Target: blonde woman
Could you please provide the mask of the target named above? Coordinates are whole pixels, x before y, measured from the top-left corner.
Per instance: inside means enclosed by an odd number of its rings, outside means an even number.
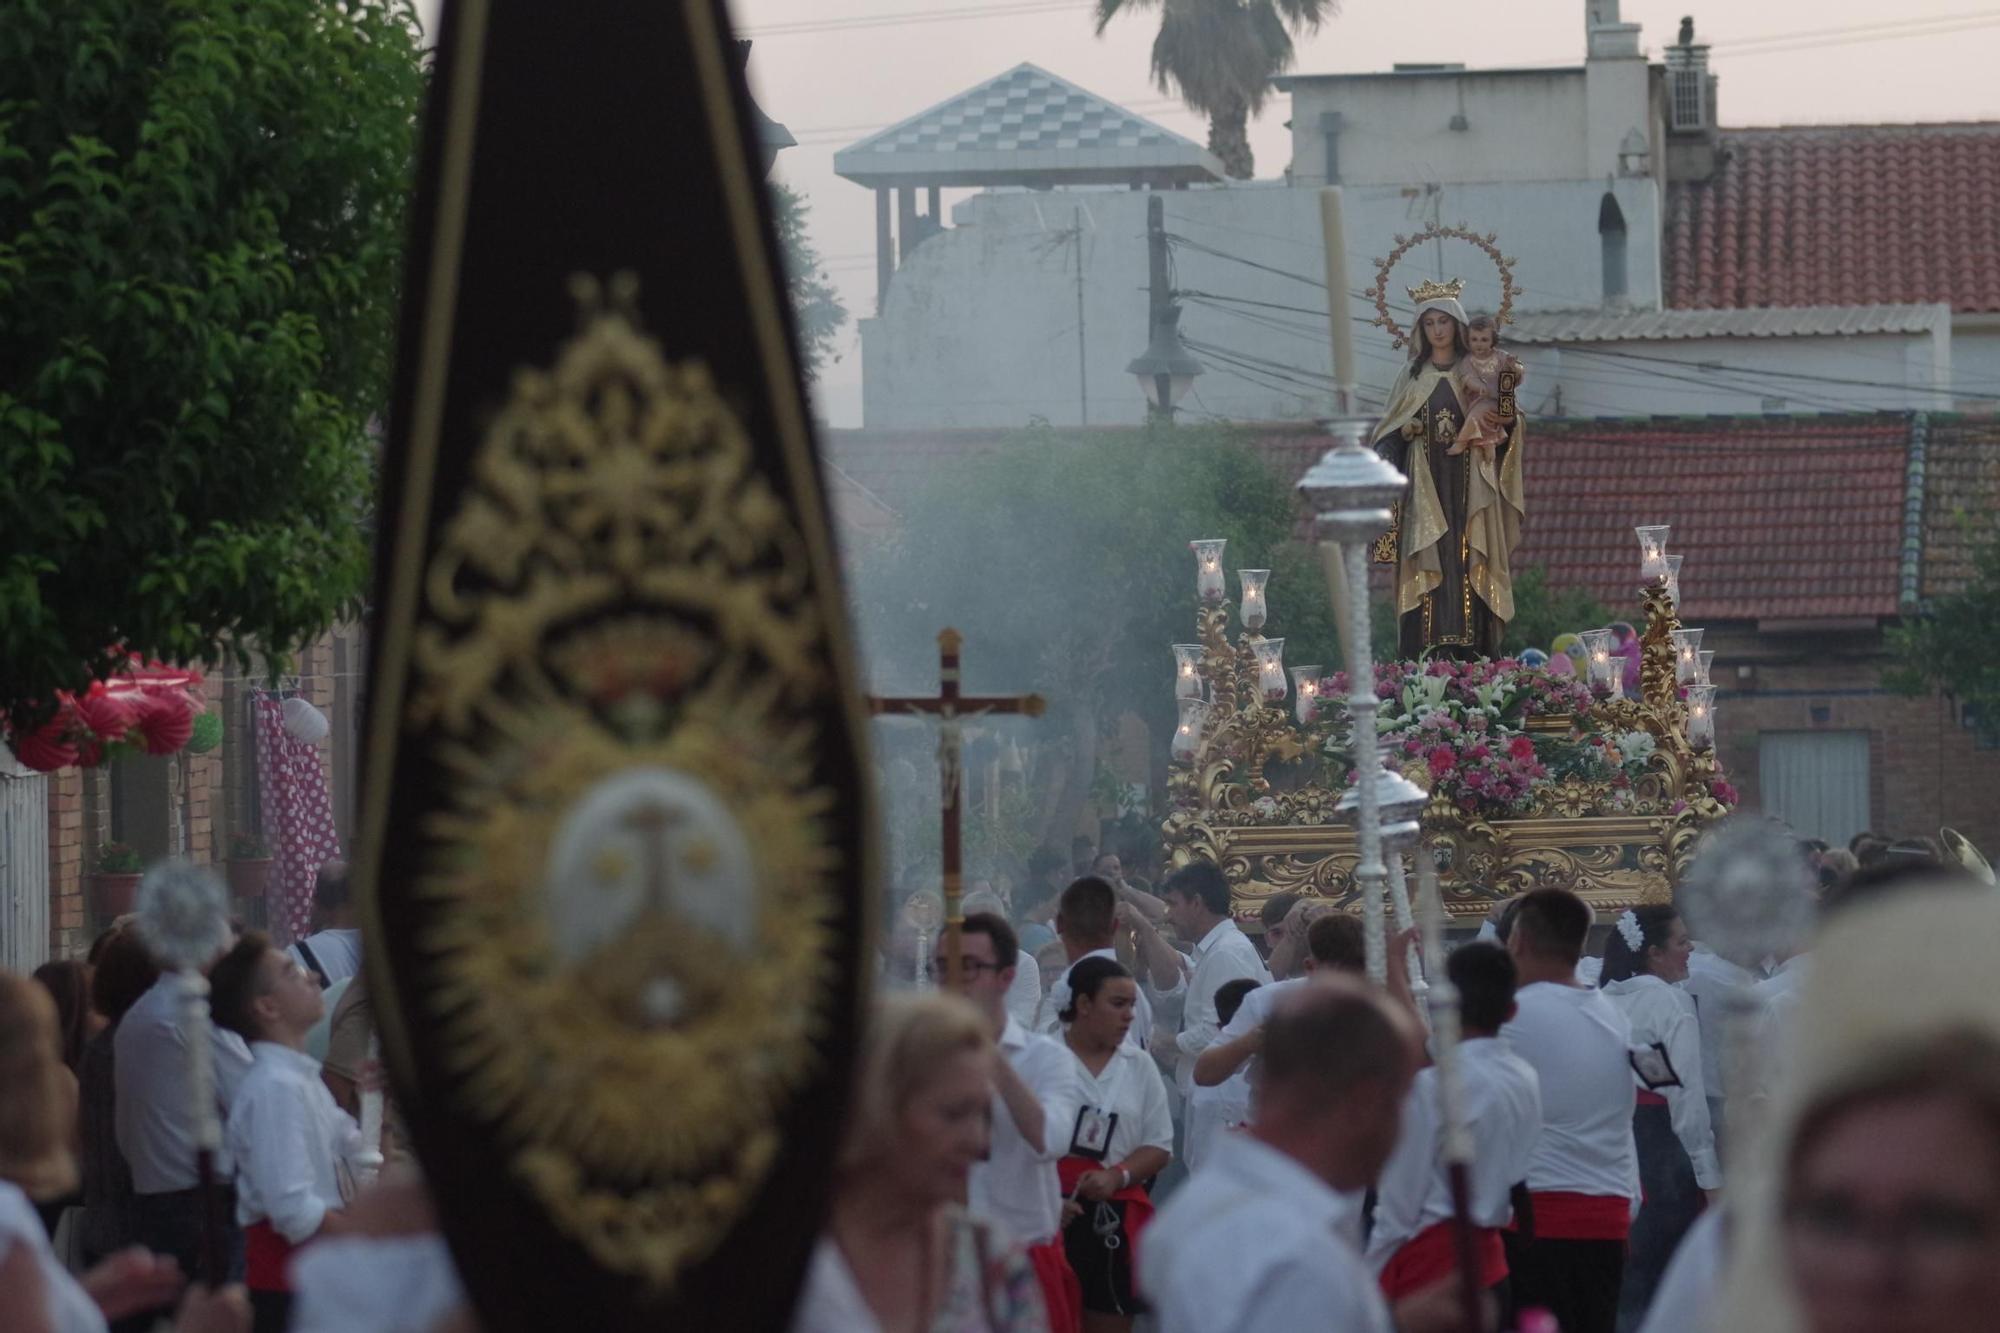
[[[32,1201],[62,1194],[76,1184],[76,1170],[70,1146],[75,1109],[74,1080],[62,1063],[54,1002],[42,987],[17,975],[0,972],[0,1328],[10,1333],[104,1333],[108,1320],[146,1311],[171,1299],[184,1280],[173,1262],[134,1248],[115,1254],[76,1281],[54,1254]],[[211,1293],[198,1287],[187,1292],[174,1325],[176,1333],[241,1333],[249,1327],[249,1309],[240,1288]]]
[[[995,1054],[985,1020],[971,1004],[955,995],[889,995],[878,1003],[861,1054],[855,1099],[838,1165],[833,1202],[793,1321],[793,1333],[1046,1333],[1046,1318],[1034,1273],[1024,1254],[960,1208],[971,1166],[986,1152]]]

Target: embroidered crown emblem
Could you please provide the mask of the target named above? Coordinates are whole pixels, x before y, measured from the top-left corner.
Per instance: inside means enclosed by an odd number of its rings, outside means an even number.
[[[1464,279],[1454,278],[1447,282],[1426,281],[1414,287],[1406,289],[1411,299],[1419,304],[1429,301],[1443,299],[1460,299],[1465,285]]]

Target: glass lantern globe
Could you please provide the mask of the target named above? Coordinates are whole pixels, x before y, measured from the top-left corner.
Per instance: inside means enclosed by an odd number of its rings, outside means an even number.
[[[1300,725],[1308,725],[1317,719],[1321,682],[1324,677],[1324,666],[1315,664],[1291,667],[1290,674],[1292,679],[1295,720]]]
[[[1226,539],[1198,539],[1190,543],[1197,561],[1197,590],[1200,600],[1207,604],[1218,604],[1226,599],[1226,585],[1222,562]]]
[[[1641,578],[1643,583],[1650,583],[1667,577],[1666,545],[1670,530],[1670,524],[1636,526],[1634,531],[1640,543],[1642,555]]]
[[[1239,618],[1243,627],[1249,630],[1260,630],[1266,622],[1268,614],[1266,587],[1271,570],[1238,570],[1242,598],[1239,604]]]
[[[1171,756],[1176,762],[1191,762],[1199,751],[1210,708],[1208,703],[1200,699],[1184,698],[1179,700],[1177,706],[1178,718],[1170,749]]]
[[[1699,628],[1673,630],[1671,635],[1675,654],[1675,678],[1677,684],[1685,685],[1698,683],[1699,663],[1699,647],[1703,630]]]
[[[1282,658],[1285,639],[1258,639],[1251,644],[1257,666],[1259,688],[1265,703],[1280,703],[1286,698],[1287,682]]]
[[[1712,685],[1695,685],[1688,689],[1687,739],[1691,747],[1699,751],[1713,748],[1715,736],[1715,698],[1716,688]]]
[[[1199,644],[1176,644],[1172,646],[1175,659],[1175,695],[1176,699],[1203,698],[1204,682],[1201,673],[1203,658],[1203,646]]]

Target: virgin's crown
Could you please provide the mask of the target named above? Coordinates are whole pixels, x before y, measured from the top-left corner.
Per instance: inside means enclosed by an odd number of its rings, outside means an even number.
[[[1411,299],[1418,304],[1433,300],[1448,299],[1457,300],[1462,294],[1465,284],[1463,279],[1454,278],[1447,282],[1426,281],[1416,286],[1406,289]]]

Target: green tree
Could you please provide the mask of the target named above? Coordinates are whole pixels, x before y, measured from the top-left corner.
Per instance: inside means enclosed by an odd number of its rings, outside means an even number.
[[[1247,133],[1248,118],[1262,109],[1274,78],[1290,68],[1296,56],[1293,33],[1312,33],[1337,12],[1337,0],[1095,0],[1098,33],[1122,12],[1159,8],[1160,26],[1151,53],[1152,74],[1161,90],[1179,96],[1189,108],[1210,118],[1209,149],[1220,158],[1229,176],[1246,180],[1254,174],[1254,159]]]
[[[386,403],[417,108],[424,83],[416,13],[405,0],[11,0],[0,28],[0,426],[0,707],[30,721],[58,688],[76,688],[109,667],[109,644],[184,663],[291,650],[358,606],[369,562],[364,518],[374,457],[369,425]]]
[[[1890,630],[1888,637],[1893,663],[1883,676],[1888,687],[1912,696],[1939,688],[1951,694],[1989,729],[2000,722],[2000,538],[1989,527],[1978,535],[1971,573],[1963,588],[1930,601],[1923,613]]]
[[[1040,832],[1069,830],[1090,799],[1100,740],[1128,708],[1164,743],[1174,724],[1172,644],[1196,637],[1192,538],[1227,537],[1229,567],[1271,568],[1269,637],[1286,637],[1287,662],[1337,664],[1339,649],[1315,552],[1294,537],[1302,504],[1291,485],[1226,429],[1180,428],[1111,436],[1028,429],[1007,446],[935,470],[925,489],[903,507],[900,530],[879,547],[853,553],[851,587],[873,686],[890,693],[929,691],[935,685],[936,631],[950,624],[964,633],[968,692],[1034,689],[1048,698],[1051,714],[1023,734],[1063,746],[1062,779],[1045,789]]]
[[[1507,624],[1502,651],[1514,655],[1532,646],[1548,651],[1553,640],[1562,634],[1605,626],[1618,617],[1583,589],[1552,585],[1543,566],[1530,565],[1514,571],[1515,619]]]
[[[801,193],[775,180],[770,186],[779,240],[786,264],[788,290],[798,328],[807,377],[815,379],[825,366],[838,359],[834,349],[836,339],[849,314],[811,241],[807,228],[810,206]]]

